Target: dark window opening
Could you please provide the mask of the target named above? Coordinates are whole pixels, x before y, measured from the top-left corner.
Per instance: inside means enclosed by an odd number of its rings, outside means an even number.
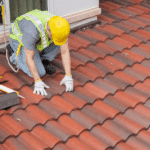
[[[15,19],[21,15],[22,15],[32,10],[37,9],[44,11],[48,10],[47,7],[47,0],[9,0],[10,12],[10,19],[11,23],[15,21]]]
[[[2,25],[3,21],[2,20],[2,16],[1,11],[2,13],[2,7],[0,5],[0,25]]]

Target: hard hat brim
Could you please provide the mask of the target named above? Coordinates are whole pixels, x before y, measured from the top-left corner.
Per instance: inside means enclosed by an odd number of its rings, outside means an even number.
[[[57,45],[61,46],[62,45],[66,43],[67,41],[67,37],[65,40],[60,42],[61,41],[57,41],[53,39],[54,44]]]

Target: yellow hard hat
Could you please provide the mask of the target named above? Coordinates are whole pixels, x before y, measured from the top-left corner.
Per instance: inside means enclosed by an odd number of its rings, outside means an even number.
[[[58,16],[53,16],[48,22],[50,28],[53,41],[55,45],[62,45],[66,43],[68,37],[70,32],[70,28],[69,24],[66,19],[63,18]]]

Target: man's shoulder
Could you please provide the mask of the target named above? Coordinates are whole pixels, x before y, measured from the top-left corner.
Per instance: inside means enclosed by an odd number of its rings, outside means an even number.
[[[33,22],[30,20],[28,20],[24,18],[20,23],[19,25],[21,25],[27,27],[27,28],[31,26],[32,27],[34,27],[35,26]]]
[[[38,31],[38,30],[34,24],[31,20],[24,19],[20,24],[19,27],[20,27],[24,30],[21,31],[26,32],[35,33],[33,32],[37,33]]]

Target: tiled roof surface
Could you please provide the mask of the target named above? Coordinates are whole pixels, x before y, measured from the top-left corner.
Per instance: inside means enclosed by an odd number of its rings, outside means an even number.
[[[33,79],[29,77],[21,71],[16,74],[8,67],[5,55],[0,54],[0,69],[1,81],[8,80],[4,85],[16,90],[26,99],[20,99],[21,104],[8,108],[10,109],[0,111],[0,150],[41,150],[45,149],[60,150],[150,150],[150,73],[150,1],[134,0],[116,0],[114,1],[105,1],[99,5],[103,10],[101,15],[97,18],[101,20],[101,24],[84,30],[76,31],[75,34],[70,33],[69,40],[69,46],[71,58],[71,65],[74,82],[74,92],[65,92],[65,85],[60,86],[60,82],[64,76],[64,70],[60,54],[53,60],[53,64],[57,67],[57,72],[53,75],[46,75],[42,80],[51,87],[47,90],[48,96],[44,97],[40,95],[33,94],[34,84]]]

